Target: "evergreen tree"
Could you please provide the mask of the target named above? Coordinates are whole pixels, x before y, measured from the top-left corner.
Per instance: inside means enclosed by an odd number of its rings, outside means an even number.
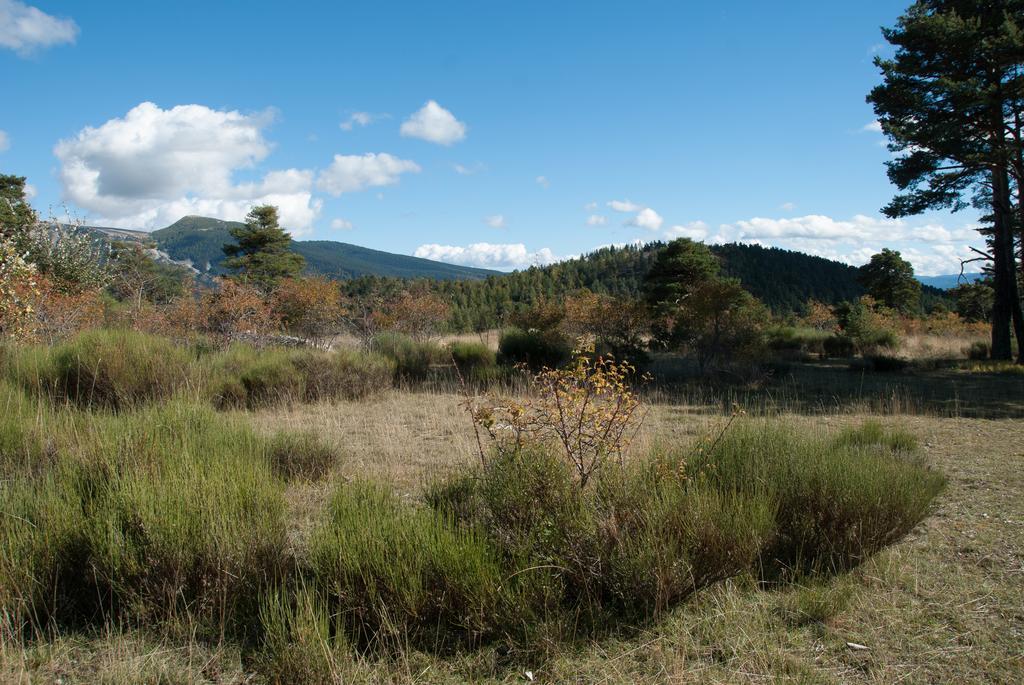
[[[11,242],[19,250],[23,251],[26,247],[28,233],[37,221],[37,215],[28,202],[25,192],[26,178],[21,176],[0,174],[0,239]]]
[[[230,232],[237,244],[224,244],[223,251],[228,258],[224,263],[227,268],[236,272],[234,278],[254,286],[266,293],[272,290],[281,279],[298,276],[306,265],[303,257],[291,251],[291,236],[279,226],[277,208],[270,205],[254,206],[247,216],[245,226],[232,228]]]
[[[888,308],[907,314],[919,312],[921,302],[921,283],[915,278],[912,265],[901,257],[899,252],[885,248],[879,253],[873,255],[868,263],[860,268],[858,279],[871,297]]]
[[[719,271],[719,261],[706,245],[682,238],[671,242],[659,252],[655,261],[644,281],[644,292],[648,305],[656,311],[665,307],[674,307],[703,283],[716,278]]]
[[[990,246],[995,296],[992,317],[992,356],[1004,359],[1011,358],[1011,320],[1019,343],[1024,337],[1024,321],[1015,273],[1013,182],[1019,199],[1024,172],[1020,132],[1024,109],[1024,0],[917,0],[898,21],[897,27],[883,30],[884,37],[898,49],[893,59],[875,59],[884,81],[867,96],[896,157],[888,163],[888,177],[902,191],[882,210],[890,217],[910,216],[941,207],[956,211],[974,204],[986,210],[992,224]],[[1020,361],[1024,362],[1024,344],[1020,344]],[[1011,173],[1019,165],[1021,174]]]

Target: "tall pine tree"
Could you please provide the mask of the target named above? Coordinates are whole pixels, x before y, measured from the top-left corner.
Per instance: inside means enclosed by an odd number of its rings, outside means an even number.
[[[245,226],[232,228],[230,232],[237,244],[225,244],[222,249],[228,258],[224,263],[227,268],[235,272],[234,278],[254,286],[266,293],[271,291],[282,279],[298,276],[305,266],[305,258],[291,251],[291,236],[279,226],[277,208],[270,205],[254,206],[247,216]]]
[[[1022,159],[1021,121],[1024,83],[1024,0],[918,0],[899,20],[896,27],[882,30],[886,39],[897,48],[893,59],[875,59],[884,79],[868,96],[896,158],[888,163],[889,179],[902,191],[882,210],[890,217],[901,217],[943,207],[957,212],[973,204],[985,211],[991,224],[990,250],[995,298],[992,315],[992,357],[999,359],[1011,358],[1011,322],[1020,347],[1020,361],[1024,364],[1024,322],[1016,277],[1014,237],[1020,212],[1014,212],[1014,193],[1020,202],[1024,163],[1019,177],[1011,173],[1015,160]]]

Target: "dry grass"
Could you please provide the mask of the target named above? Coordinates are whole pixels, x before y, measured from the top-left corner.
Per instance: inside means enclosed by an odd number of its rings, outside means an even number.
[[[967,358],[967,351],[974,342],[988,342],[989,338],[984,335],[961,335],[909,334],[901,335],[896,353],[900,358],[912,360],[954,360]]]
[[[621,683],[707,682],[891,683],[976,682],[1017,683],[1024,666],[1024,421],[891,416],[881,419],[918,435],[928,459],[944,471],[950,481],[935,513],[908,538],[871,559],[867,564],[822,586],[765,592],[746,579],[720,584],[670,613],[666,619],[633,635],[560,648],[547,661],[494,671],[498,656],[486,650],[444,659],[408,650],[398,661],[354,661],[343,682],[524,682],[527,669],[540,682]],[[331,479],[368,477],[389,480],[405,497],[416,497],[425,481],[452,467],[477,459],[472,427],[454,394],[389,392],[377,401],[298,406],[248,415],[259,430],[311,430],[336,447],[340,456],[331,476],[321,483],[293,483],[288,493],[292,535],[300,539],[321,509]],[[256,683],[239,654],[229,649],[168,641],[131,631],[45,641],[26,650],[15,644],[0,628],[0,682],[126,683]],[[652,408],[634,451],[714,432],[728,419],[686,406],[657,404]],[[830,431],[862,421],[863,415],[787,416],[787,420],[810,432]]]

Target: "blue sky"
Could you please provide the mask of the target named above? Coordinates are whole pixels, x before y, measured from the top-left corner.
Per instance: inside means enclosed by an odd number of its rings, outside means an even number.
[[[712,242],[737,240],[786,247],[858,264],[883,247],[899,248],[921,274],[955,273],[976,238],[973,213],[927,215],[893,223],[878,212],[893,194],[882,165],[889,156],[864,96],[879,79],[871,57],[886,50],[878,27],[893,24],[909,0],[858,3],[808,2],[459,2],[93,2],[0,0],[0,71],[5,91],[0,104],[0,171],[28,176],[38,210],[70,211],[87,222],[154,230],[190,213],[238,220],[254,202],[274,202],[297,238],[337,240],[459,263],[509,269],[575,255],[602,245],[687,236]]]

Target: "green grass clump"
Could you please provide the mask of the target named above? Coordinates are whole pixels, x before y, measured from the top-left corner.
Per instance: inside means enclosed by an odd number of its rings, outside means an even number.
[[[471,529],[454,526],[443,514],[403,504],[390,493],[374,485],[357,483],[338,487],[330,501],[325,522],[314,532],[310,545],[310,562],[317,585],[326,590],[358,642],[364,644],[402,638],[437,648],[453,641],[475,643],[494,629],[503,577],[494,553],[484,538]]]
[[[516,582],[505,589],[516,596],[517,620],[535,630],[550,616],[574,616],[571,630],[608,630],[621,623],[653,618],[710,583],[741,573],[752,565],[771,525],[770,511],[756,498],[743,499],[679,479],[676,471],[663,471],[654,460],[621,470],[612,467],[598,472],[597,479],[582,490],[565,461],[544,450],[534,449],[494,458],[478,476],[465,475],[435,486],[427,495],[431,506],[468,526],[484,531],[495,550],[500,550],[504,572]]]
[[[244,345],[237,345],[220,354],[208,356],[206,363],[214,404],[221,408],[260,408],[292,403],[363,399],[391,384],[394,368],[390,360],[377,354],[343,350],[331,352],[274,348],[260,350]]]
[[[338,618],[331,613],[325,600],[314,590],[301,586],[294,589],[284,587],[276,588],[265,597],[260,607],[260,624],[263,637],[259,658],[259,670],[268,682],[285,683],[300,683],[314,685],[344,682],[353,660],[349,644],[343,630],[338,630]]]
[[[452,361],[464,379],[473,379],[478,375],[487,376],[496,365],[496,353],[485,344],[481,342],[472,342],[456,341],[449,344],[448,349]]]
[[[164,405],[116,415],[45,411],[38,419],[46,425],[51,464],[41,473],[8,468],[9,477],[0,482],[0,499],[4,504],[0,529],[0,610],[26,626],[102,624],[108,620],[157,625],[185,619],[198,632],[209,636],[252,631],[255,622],[258,593],[283,571],[285,532],[282,484],[271,472],[265,443],[245,427],[223,419],[207,407],[174,400]]]
[[[556,368],[567,362],[571,355],[570,343],[557,331],[522,330],[513,328],[503,331],[499,343],[498,359],[502,364],[511,366],[523,365],[533,371],[538,371],[544,368]]]
[[[764,576],[776,578],[807,573],[830,573],[849,569],[906,534],[924,518],[933,499],[944,487],[944,477],[924,465],[912,452],[913,438],[869,424],[858,431],[847,431],[831,441],[802,435],[778,423],[749,423],[732,428],[711,451],[698,453],[686,466],[691,478],[711,483],[721,491],[768,498],[775,517],[774,531],[760,555],[760,570]]]
[[[14,364],[13,375],[28,389],[34,392],[50,394],[58,399],[89,407],[120,409],[167,399],[192,383],[192,369],[188,355],[167,339],[127,330],[88,330],[56,348],[37,348],[26,350]]]
[[[314,433],[309,432],[297,433],[280,432],[271,439],[269,446],[269,454],[271,466],[275,473],[286,480],[301,478],[309,480],[315,480],[327,475],[337,459],[336,451],[330,446],[326,444]]]
[[[889,429],[877,420],[867,420],[858,426],[845,428],[834,438],[834,444],[844,447],[887,450],[896,453],[911,453],[918,448],[918,440],[914,435],[898,429]]]
[[[444,351],[434,342],[416,340],[406,335],[395,332],[385,332],[375,336],[370,343],[370,350],[389,359],[394,363],[395,380],[400,383],[418,383],[427,379],[432,365],[447,360]]]
[[[766,332],[767,345],[772,349],[781,352],[805,354],[824,354],[826,341],[831,336],[830,332],[806,326],[780,326],[770,327]]]
[[[305,401],[312,402],[337,399],[352,400],[364,399],[388,387],[395,372],[395,364],[388,358],[379,354],[348,350],[341,350],[328,353],[302,352],[293,356],[293,362],[305,380]]]

